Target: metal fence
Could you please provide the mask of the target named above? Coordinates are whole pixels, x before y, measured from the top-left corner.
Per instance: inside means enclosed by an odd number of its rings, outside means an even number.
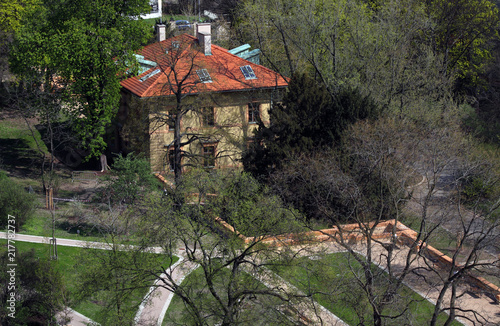
[[[93,171],[73,171],[72,174],[71,178],[72,182],[77,181],[90,181],[97,182],[98,178],[97,172]]]

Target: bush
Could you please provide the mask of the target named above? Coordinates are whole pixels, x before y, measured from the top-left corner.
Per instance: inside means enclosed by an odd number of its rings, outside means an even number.
[[[13,326],[30,325],[56,325],[56,314],[63,309],[63,301],[67,293],[64,287],[62,276],[58,270],[55,263],[44,259],[40,259],[33,248],[29,251],[23,252],[17,252],[16,262],[18,263],[15,275],[11,275],[5,268],[0,273],[0,283],[5,285],[0,290],[0,324]],[[16,307],[14,319],[7,315],[13,312],[7,308],[11,290],[6,286],[10,283],[15,276]],[[0,263],[4,266],[8,265],[10,256],[7,248],[3,247],[0,250]]]
[[[109,174],[103,178],[104,186],[99,190],[98,197],[103,203],[118,204],[132,204],[147,193],[159,188],[160,184],[151,171],[149,162],[144,158],[136,157],[131,153],[124,157],[120,155],[116,157]]]
[[[33,214],[35,207],[35,196],[26,192],[23,188],[4,175],[0,175],[0,228],[7,228],[8,219],[8,215],[12,215],[15,216],[16,230],[17,232]]]
[[[494,185],[489,183],[480,176],[473,176],[463,181],[463,188],[462,193],[467,203],[468,202],[475,202],[482,199],[487,201],[493,197],[494,189]]]

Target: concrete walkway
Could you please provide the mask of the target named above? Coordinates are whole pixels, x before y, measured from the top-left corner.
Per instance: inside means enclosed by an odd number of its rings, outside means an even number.
[[[136,325],[161,325],[169,305],[173,297],[173,293],[163,287],[157,286],[160,279],[150,289],[136,316]],[[500,306],[484,293],[470,293],[466,284],[460,284],[459,291],[464,294],[457,300],[457,306],[474,311],[482,315],[484,319],[480,318],[476,323],[482,325],[500,325]],[[425,275],[408,274],[404,283],[434,304],[439,294],[438,287],[439,281],[436,276],[429,273]],[[316,324],[329,325],[346,325],[330,312],[315,302],[312,307],[304,304],[296,307],[298,311]],[[187,260],[183,250],[179,250],[177,254],[180,260],[170,267],[168,271],[175,283],[180,284],[186,276],[199,266]],[[332,253],[344,251],[340,246],[333,242],[328,242],[317,244],[305,251],[303,246],[297,246],[297,251],[301,251],[304,255],[311,255],[323,253]],[[63,246],[85,247],[90,246],[95,248],[110,249],[110,245],[97,242],[88,242],[84,241],[58,238],[57,244]],[[288,289],[294,287],[269,271],[258,277],[265,284],[272,285],[280,284]],[[394,252],[394,256],[392,264],[393,269],[403,269],[409,249],[405,246]],[[382,258],[386,252],[382,245],[375,244],[372,249],[375,261],[381,268],[386,269],[386,261]],[[68,315],[71,319],[71,326],[84,326],[91,320],[70,309]],[[44,237],[16,234],[14,241],[24,241],[36,243],[50,243],[49,238]],[[421,257],[412,264],[412,268],[427,266]],[[366,251],[366,244],[357,244],[356,251],[362,254]],[[0,238],[7,238],[6,232],[0,232]],[[466,325],[474,325],[466,320],[459,320]],[[154,252],[160,252],[162,248],[154,248]],[[473,316],[469,313],[468,318]]]
[[[149,290],[137,312],[135,319],[137,325],[155,325],[160,326],[163,322],[166,312],[174,294],[164,287],[159,286],[159,282],[167,282],[163,274]],[[298,312],[309,319],[324,325],[347,325],[341,320],[319,304],[313,302],[312,305],[308,305],[304,302],[296,307]],[[199,266],[185,259],[185,250],[179,250],[177,254],[179,260],[173,265],[168,270],[173,282],[180,284],[188,274]],[[110,245],[105,243],[69,239],[57,238],[57,244],[61,246],[82,247],[89,247],[106,250],[110,249]],[[70,320],[69,326],[85,326],[93,321],[68,307],[60,315],[61,319],[65,318]],[[268,270],[265,274],[258,278],[265,284],[269,283],[268,286],[279,284],[285,288],[293,289],[297,291],[294,287]],[[14,241],[49,244],[51,238],[38,236],[20,234],[16,234]],[[0,232],[0,238],[7,239],[7,234],[4,232]],[[154,252],[160,253],[162,249],[158,247],[154,247]],[[128,248],[132,248],[135,246],[123,246],[124,251]]]
[[[80,240],[60,238],[56,238],[57,245],[73,247],[91,247],[91,248],[107,250],[111,249],[111,244],[103,242],[96,242]],[[51,237],[47,237],[28,235],[17,233],[16,232],[14,241],[18,241],[36,243],[50,244]],[[151,250],[156,253],[160,253],[164,250],[160,247],[152,247]],[[120,245],[122,250],[126,250],[130,248],[134,248],[137,246],[131,245]],[[7,239],[7,232],[0,232],[0,238]]]
[[[174,295],[175,294],[164,287],[160,286],[160,282],[166,282],[168,283],[163,285],[169,286],[166,275],[162,274],[161,276],[150,289],[143,302],[135,318],[137,325],[154,325],[161,326],[163,322],[166,312]],[[179,285],[185,278],[188,275],[199,266],[185,259],[183,251],[179,251],[177,255],[179,259],[175,264],[169,267],[168,271],[174,283]]]
[[[141,321],[141,325],[153,325],[150,323],[145,323],[145,318],[140,317],[142,312],[151,319],[162,320],[168,306],[165,307],[158,299],[163,297],[161,296],[157,296],[158,291],[155,291],[154,295],[151,295],[151,289],[147,296],[147,301],[153,304],[141,305],[135,320]],[[58,320],[68,320],[67,325],[76,326],[85,326],[91,323],[95,323],[91,319],[66,306],[63,312],[59,313]],[[107,243],[86,241],[61,238],[56,238],[57,245],[61,246],[78,247],[84,248],[89,247],[97,249],[109,250],[111,249],[111,245]],[[16,241],[46,244],[50,244],[51,238],[47,237],[27,235],[16,233],[13,240]],[[150,248],[153,252],[158,253],[164,251],[159,247]],[[7,239],[7,232],[0,232],[0,239]],[[133,246],[121,246],[123,251],[135,247]],[[183,260],[181,258],[177,263],[177,264]],[[163,315],[160,315],[164,309]]]

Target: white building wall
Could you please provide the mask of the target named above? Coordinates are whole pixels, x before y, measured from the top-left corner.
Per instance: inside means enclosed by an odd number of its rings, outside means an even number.
[[[146,19],[156,18],[160,18],[162,15],[162,0],[150,0],[151,7],[152,9],[151,13],[143,15],[141,15],[141,18]]]

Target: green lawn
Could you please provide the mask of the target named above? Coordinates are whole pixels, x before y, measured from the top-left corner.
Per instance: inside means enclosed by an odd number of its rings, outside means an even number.
[[[45,153],[49,153],[48,152],[46,145],[42,142],[40,134],[36,128],[32,126],[36,141],[32,136],[31,132],[24,121],[20,119],[14,120],[0,120],[0,139],[6,139],[17,140],[21,144],[25,144],[28,149],[38,151],[36,140],[41,147],[41,148]]]
[[[350,325],[367,324],[373,324],[370,307],[365,296],[357,285],[355,275],[361,279],[365,279],[359,264],[352,258],[343,253],[336,253],[323,256],[313,260],[306,257],[297,259],[293,266],[283,266],[272,269],[286,280],[304,292],[312,294],[315,300]],[[427,325],[432,315],[434,306],[409,288],[404,286],[392,299],[384,313],[389,314],[395,314],[408,305],[410,309],[402,316],[394,320],[384,320],[384,325]],[[373,273],[376,277],[375,282],[376,286],[374,291],[379,293],[388,280],[385,273],[375,266]],[[443,320],[447,317],[443,315],[439,317]],[[457,321],[452,325],[461,325]]]
[[[80,271],[86,267],[81,265],[82,259],[85,255],[87,249],[73,247],[57,246],[58,253],[57,268],[62,275],[64,283],[72,297],[76,296],[77,292],[79,291]],[[73,302],[70,306],[75,310],[95,321],[99,322],[103,305],[97,300],[90,299],[82,302]],[[50,252],[50,247],[46,244],[40,244],[16,241],[15,246],[18,251],[27,251],[33,249],[40,258],[44,259],[48,259]],[[149,286],[136,289],[125,304],[128,306],[137,306],[149,289]],[[165,267],[176,262],[179,259],[176,257],[170,258],[163,255],[155,255],[154,259],[158,261],[158,264],[164,264]],[[5,244],[7,241],[2,239],[0,243]],[[94,250],[97,252],[108,252],[103,250]],[[152,254],[143,254],[147,256]]]
[[[5,170],[15,175],[25,178],[34,176],[41,160],[41,155],[35,141],[25,123],[22,119],[10,119],[6,120],[0,120],[0,169]],[[33,127],[34,134],[42,151],[45,156],[48,152],[46,146],[41,140],[40,133]]]
[[[56,221],[55,226],[55,237],[76,240],[101,242],[105,241],[105,234],[100,233],[97,226],[78,219],[82,216],[93,213],[93,206],[82,203],[58,202],[56,206],[55,217]],[[52,237],[52,216],[50,212],[44,208],[37,208],[30,219],[24,224],[19,232],[21,234],[33,235],[47,237]],[[123,240],[128,244],[136,244],[137,242],[133,235]]]
[[[238,325],[265,326],[277,326],[293,324],[287,317],[278,311],[277,307],[283,304],[283,302],[275,298],[267,296],[257,296],[252,299],[247,299],[238,312],[239,314]],[[213,316],[219,314],[223,311],[216,303],[214,299],[210,294],[208,290],[202,268],[200,267],[189,274],[182,283],[183,288],[188,292],[190,297],[194,300],[196,305],[203,311],[202,315],[206,316],[209,324],[216,324],[221,321]],[[183,301],[179,296],[175,295],[172,300],[169,306],[162,325],[164,326],[177,325],[194,325],[194,321],[190,315]],[[227,299],[223,293],[227,293],[227,283],[230,273],[230,269],[223,269],[219,275],[214,279],[215,287],[221,296],[223,300]],[[247,274],[243,273],[241,280],[245,289],[265,289],[264,285]],[[235,286],[243,285],[240,283]]]
[[[56,212],[56,223],[55,236],[58,238],[72,239],[86,241],[95,241],[100,242],[104,241],[103,236],[99,234],[96,228],[91,225],[84,224],[82,225],[73,225],[67,222],[67,220],[60,215],[65,215],[64,208],[60,208],[62,209]],[[49,211],[42,209],[37,209],[31,218],[28,220],[19,233],[22,234],[32,235],[48,237],[52,237],[52,217]],[[63,203],[64,207],[67,207],[67,203]],[[77,232],[79,229],[80,233]]]

